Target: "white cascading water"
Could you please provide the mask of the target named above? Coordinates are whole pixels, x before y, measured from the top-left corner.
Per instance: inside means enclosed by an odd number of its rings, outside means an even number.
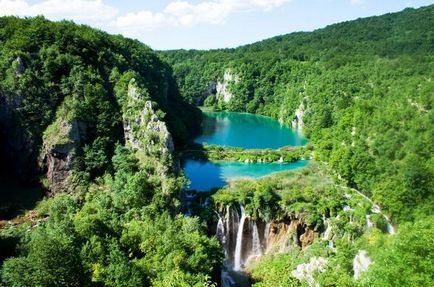
[[[244,209],[241,205],[240,210],[241,208],[241,215],[240,222],[238,228],[236,240],[236,244],[234,260],[234,270],[237,271],[241,270],[241,261],[242,245],[243,233],[244,225],[246,218],[245,211],[244,213]]]
[[[221,241],[222,245],[225,245],[226,241],[226,234],[222,217],[217,213],[219,219],[217,225],[217,229],[216,234],[220,241]]]
[[[323,235],[323,239],[325,240],[329,240],[331,236],[332,231],[332,227],[330,223],[326,220],[326,222],[325,222],[327,226],[327,227]]]
[[[393,227],[389,218],[381,212],[381,208],[376,204],[374,204],[371,210],[374,213],[381,214],[384,218],[386,222],[387,226],[387,230],[389,234],[395,234],[396,232],[394,227]]]
[[[359,250],[353,261],[354,280],[355,279],[359,279],[361,275],[361,273],[365,272],[372,263],[371,259],[368,256],[366,251],[364,250]]]
[[[265,230],[264,228],[263,244],[263,251],[266,252],[268,244],[268,240],[270,231],[271,224],[270,223],[266,223]]]
[[[372,228],[373,227],[373,223],[370,219],[370,215],[366,215],[366,227],[368,230]]]
[[[226,206],[226,214],[225,218],[226,224],[226,231],[229,235],[230,227],[230,207],[228,206]]]
[[[335,251],[333,240],[332,231],[332,226],[329,221],[330,220],[325,219],[325,216],[323,216],[324,223],[327,227],[323,235],[323,240],[328,241],[328,246],[331,250]]]
[[[389,218],[385,215],[383,214],[384,217],[386,221],[387,225],[387,229],[388,233],[393,235],[393,234],[397,233],[395,231],[395,229],[392,225]]]
[[[336,251],[336,248],[335,250],[333,240],[328,240],[328,248],[333,249],[331,250]]]
[[[305,282],[311,287],[316,287],[320,285],[315,281],[314,275],[317,273],[322,273],[326,271],[326,267],[328,262],[326,258],[320,257],[311,257],[309,262],[297,265],[296,269],[292,271],[292,275],[299,280],[303,282]]]
[[[251,228],[253,229],[252,236],[252,250],[251,255],[257,257],[255,256],[260,256],[262,253],[261,245],[259,235],[258,228],[256,222],[252,222],[253,227]]]

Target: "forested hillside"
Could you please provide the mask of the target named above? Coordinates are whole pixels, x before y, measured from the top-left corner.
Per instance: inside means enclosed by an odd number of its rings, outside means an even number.
[[[434,113],[434,5],[426,7],[332,25],[314,32],[292,33],[237,48],[206,51],[180,50],[155,52],[140,42],[65,21],[52,22],[40,17],[30,18],[0,17],[0,286],[223,286],[232,286],[229,272],[242,271],[233,276],[248,286],[434,286],[434,215]],[[308,146],[263,150],[248,150],[190,143],[203,116],[195,105],[205,105],[208,109],[247,112],[270,116],[301,131],[309,140]],[[235,180],[226,187],[203,193],[185,190],[187,182],[178,158],[188,156],[211,160],[243,161],[237,164],[310,160],[308,167],[255,180],[249,179]],[[234,259],[235,265],[226,264],[227,259]]]
[[[240,111],[267,115],[303,131],[312,144],[314,159],[322,164],[322,168],[312,173],[307,170],[298,174],[277,176],[254,183],[246,181],[219,191],[213,197],[224,223],[231,218],[231,213],[225,214],[224,207],[243,206],[250,224],[272,224],[279,235],[286,221],[290,231],[292,224],[299,224],[285,243],[290,245],[285,252],[269,253],[247,267],[253,286],[300,286],[300,280],[309,286],[402,286],[429,286],[434,284],[433,270],[431,264],[434,245],[432,232],[434,199],[434,112],[434,5],[417,9],[407,9],[401,12],[336,24],[313,32],[288,34],[237,48],[206,51],[182,50],[159,52],[171,64],[182,95],[190,102],[219,110]],[[319,236],[308,248],[304,242],[317,231]],[[333,184],[323,183],[327,176],[327,170],[334,175]],[[384,218],[389,218],[396,229],[385,228]],[[370,266],[366,273],[359,275],[360,266]],[[352,187],[355,194],[349,193],[342,186]],[[388,217],[381,217],[377,203]],[[373,201],[365,201],[360,193]]]
[[[192,103],[205,98],[205,105],[233,111],[243,111],[268,115],[288,124],[294,120],[297,112],[303,114],[304,132],[314,145],[316,159],[330,164],[336,172],[352,187],[359,189],[378,203],[391,215],[394,221],[411,221],[418,217],[430,214],[433,206],[434,170],[433,145],[434,59],[434,5],[418,9],[407,9],[402,12],[337,24],[309,33],[296,33],[280,36],[234,49],[203,51],[170,51],[161,53],[172,65],[183,96]],[[226,100],[214,91],[217,81],[227,85]]]
[[[78,26],[71,22],[50,22],[41,17],[29,19],[2,17],[0,21],[0,158],[1,169],[0,234],[1,286],[156,286],[205,284],[220,266],[221,254],[217,239],[206,237],[206,230],[197,218],[187,218],[179,215],[179,194],[185,182],[172,153],[175,145],[186,141],[200,118],[198,110],[183,101],[172,78],[170,67],[159,59],[156,54],[142,43],[118,36],[112,36],[86,26]],[[33,187],[26,196],[38,189],[53,196],[43,200],[36,206],[27,206],[30,211],[24,213],[8,201],[22,185]]]

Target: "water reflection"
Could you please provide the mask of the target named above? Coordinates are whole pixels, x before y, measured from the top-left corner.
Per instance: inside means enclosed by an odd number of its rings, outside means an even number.
[[[306,144],[307,140],[295,130],[281,124],[273,119],[266,117],[245,113],[223,112],[213,112],[209,113],[204,113],[204,118],[202,124],[203,131],[202,135],[195,139],[195,143],[206,144],[211,144],[227,146],[240,147],[248,149],[278,148],[285,146],[298,146]]]

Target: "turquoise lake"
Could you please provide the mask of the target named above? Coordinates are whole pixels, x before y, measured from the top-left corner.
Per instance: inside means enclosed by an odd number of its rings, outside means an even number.
[[[184,161],[184,172],[191,183],[188,187],[189,190],[207,191],[213,188],[226,186],[229,181],[238,178],[257,178],[279,172],[296,169],[306,166],[309,162],[308,160],[303,160],[292,163],[253,163],[229,162],[222,161],[216,162],[189,160]]]
[[[203,130],[203,134],[194,140],[196,143],[205,144],[210,144],[234,147],[241,147],[247,149],[264,149],[268,148],[275,149],[287,146],[299,146],[307,144],[307,139],[295,130],[281,124],[273,119],[267,117],[244,113],[222,112],[213,112],[209,113],[204,113]],[[279,172],[296,169],[306,166],[310,162],[305,160],[292,163],[255,163],[227,162],[223,161],[215,162],[190,160],[186,160],[183,164],[184,172],[191,183],[187,188],[191,190],[207,191],[213,188],[226,186],[230,180],[243,177],[256,178]]]
[[[203,134],[194,140],[196,143],[205,144],[210,144],[234,147],[241,147],[247,149],[264,149],[268,148],[275,149],[285,146],[299,146],[307,144],[307,139],[295,130],[287,126],[281,124],[272,118],[245,113],[225,112],[209,112],[204,114],[204,119],[202,124],[203,130]]]

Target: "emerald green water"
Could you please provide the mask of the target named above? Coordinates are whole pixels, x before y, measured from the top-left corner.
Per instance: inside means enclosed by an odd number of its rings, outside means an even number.
[[[281,124],[272,118],[245,113],[225,112],[209,112],[204,114],[204,119],[202,124],[203,130],[203,134],[194,140],[196,143],[205,144],[210,144],[235,147],[241,147],[247,149],[264,149],[269,148],[274,149],[286,146],[299,146],[307,144],[307,139],[295,130],[287,126]]]
[[[201,144],[210,144],[235,147],[241,147],[247,149],[265,149],[269,148],[274,149],[286,146],[298,146],[306,144],[307,140],[295,130],[281,124],[271,118],[245,113],[221,112],[214,112],[210,113],[204,113],[203,130],[203,134],[194,140]],[[300,161],[293,163],[251,163],[229,162],[221,161],[217,162],[186,160],[183,164],[184,171],[190,182],[188,189],[200,191],[205,191],[215,188],[219,188],[227,185],[230,180],[243,177],[256,178],[268,175],[273,173],[296,169],[306,166],[309,161]]]
[[[187,189],[201,191],[207,191],[213,188],[219,188],[227,185],[229,181],[238,178],[257,178],[279,172],[296,169],[306,166],[309,161],[307,160],[303,160],[292,163],[246,163],[221,161],[215,162],[205,161],[187,160],[184,164],[184,171],[190,182],[190,184]]]

